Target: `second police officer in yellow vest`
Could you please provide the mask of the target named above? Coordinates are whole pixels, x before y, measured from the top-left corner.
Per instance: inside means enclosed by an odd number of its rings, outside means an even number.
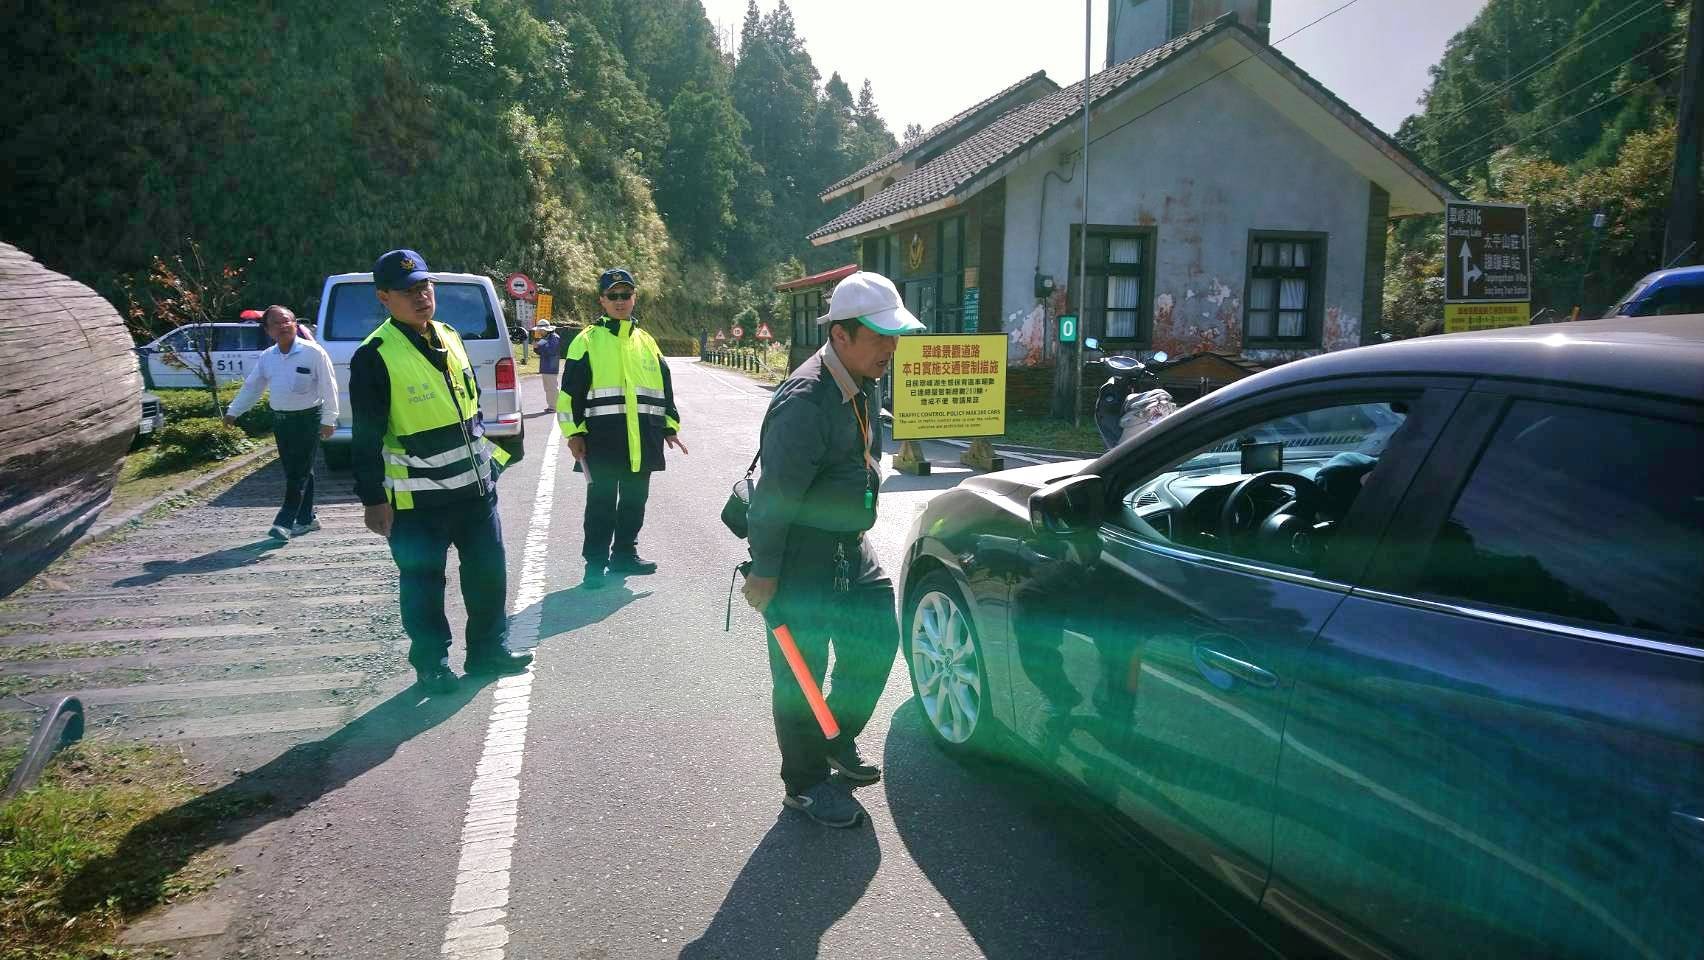
[[[562,384],[557,401],[558,418],[572,455],[588,476],[582,554],[586,563],[585,584],[588,588],[602,587],[605,573],[644,575],[655,572],[656,564],[638,556],[637,542],[649,493],[650,473],[664,469],[665,445],[689,452],[678,436],[680,424],[668,368],[654,339],[633,321],[636,289],[633,275],[623,267],[603,271],[598,281],[602,317],[575,337],[564,354]]]
[[[448,547],[455,545],[460,559],[461,590],[467,613],[465,672],[472,674],[507,674],[525,671],[532,656],[507,650],[506,560],[497,505],[495,479],[509,456],[483,437],[475,375],[456,329],[435,319],[435,290],[423,257],[411,250],[393,250],[377,260],[373,273],[378,298],[390,317],[369,335],[351,359],[352,469],[367,528],[386,538],[400,571],[399,591],[403,626],[411,641],[409,656],[422,689],[445,694],[457,686],[448,661],[451,633],[444,606]]]

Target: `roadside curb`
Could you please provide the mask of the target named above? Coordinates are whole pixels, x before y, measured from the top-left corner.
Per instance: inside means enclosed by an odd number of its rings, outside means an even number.
[[[76,547],[97,541],[138,520],[150,512],[171,500],[193,494],[244,468],[264,459],[275,458],[277,452],[275,444],[267,443],[258,449],[239,456],[213,472],[200,476],[183,487],[165,492],[115,517],[103,517],[71,546]]]

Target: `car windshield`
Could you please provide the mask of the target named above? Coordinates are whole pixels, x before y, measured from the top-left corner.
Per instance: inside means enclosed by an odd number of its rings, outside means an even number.
[[[1629,307],[1650,285],[1656,275],[1652,274],[1638,280],[1631,288],[1608,312],[1608,316],[1618,316],[1629,315],[1627,311]]]
[[[1397,403],[1373,402],[1330,407],[1279,417],[1256,425],[1199,450],[1191,457],[1173,469],[1178,473],[1243,473],[1243,450],[1251,444],[1279,444],[1280,464],[1301,461],[1324,461],[1339,453],[1354,453],[1376,458],[1381,455],[1390,437],[1407,417]]]
[[[330,341],[359,341],[369,335],[389,315],[376,296],[375,287],[370,281],[334,284],[326,313],[323,339]],[[464,340],[495,339],[498,335],[496,319],[491,310],[483,288],[476,283],[440,281],[435,281],[436,305],[435,319],[453,327]]]

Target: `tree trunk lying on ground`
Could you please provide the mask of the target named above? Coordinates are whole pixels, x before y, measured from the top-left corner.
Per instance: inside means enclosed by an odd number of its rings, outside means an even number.
[[[24,252],[0,241],[0,598],[8,595],[54,559],[91,526],[108,502],[128,447],[140,427],[141,379],[130,336],[117,310],[88,287],[43,267]]]

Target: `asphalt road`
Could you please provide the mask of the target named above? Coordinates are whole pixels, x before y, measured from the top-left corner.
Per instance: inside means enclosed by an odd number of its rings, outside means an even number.
[[[422,700],[399,663],[389,559],[358,530],[358,507],[346,497],[326,509],[340,537],[290,544],[291,562],[364,587],[316,586],[366,598],[339,613],[336,641],[376,645],[361,703],[334,725],[284,741],[259,737],[221,748],[217,737],[191,741],[194,750],[241,765],[232,782],[206,802],[263,793],[271,803],[221,838],[235,873],[194,907],[164,916],[151,934],[205,933],[170,944],[187,957],[554,958],[951,958],[1263,956],[1262,948],[1173,874],[1032,775],[947,758],[929,743],[900,661],[861,745],[884,766],[884,780],[859,791],[870,821],[856,830],[827,831],[782,808],[761,620],[736,599],[731,633],[722,630],[731,570],[745,550],[716,519],[725,494],[750,459],[768,391],[731,372],[678,361],[672,365],[690,456],[671,454],[669,469],[655,478],[640,551],[663,568],[594,593],[580,589],[579,545],[584,489],[546,415],[529,417],[525,457],[500,483],[516,641],[538,644],[534,675]],[[888,476],[875,543],[894,574],[908,523],[931,497],[969,474],[950,465],[957,451],[937,446],[933,477]],[[307,625],[321,614],[279,596],[268,615]],[[527,382],[528,409],[543,407],[537,382]],[[210,505],[198,525],[223,524]]]

